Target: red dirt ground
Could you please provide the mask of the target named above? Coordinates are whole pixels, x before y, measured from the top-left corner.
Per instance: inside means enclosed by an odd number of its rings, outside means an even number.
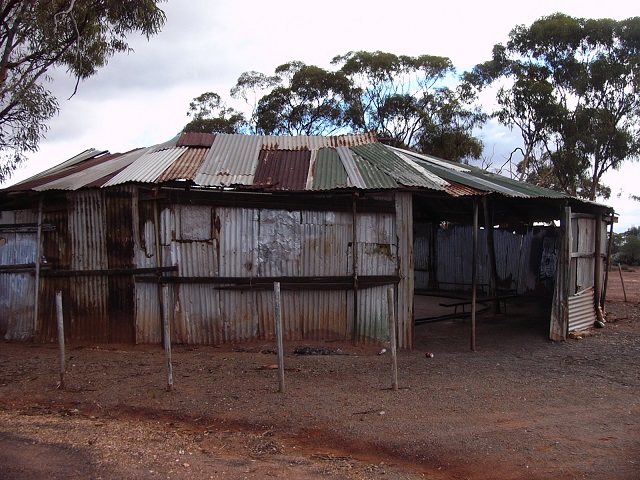
[[[159,346],[69,345],[65,390],[56,389],[59,378],[58,352],[55,345],[0,343],[0,479],[116,479],[298,478],[397,479],[639,479],[640,464],[640,272],[623,272],[628,302],[624,299],[617,269],[609,277],[606,327],[558,344],[548,340],[548,317],[541,306],[521,297],[508,304],[508,315],[481,315],[478,319],[476,352],[469,351],[469,320],[450,320],[416,326],[416,348],[398,352],[399,391],[391,390],[390,354],[379,355],[381,347],[331,343],[313,345],[341,355],[294,355],[294,348],[307,344],[295,342],[285,344],[286,393],[279,393],[273,345],[267,343],[220,347],[175,347],[173,351],[174,390],[167,393],[164,354]]]

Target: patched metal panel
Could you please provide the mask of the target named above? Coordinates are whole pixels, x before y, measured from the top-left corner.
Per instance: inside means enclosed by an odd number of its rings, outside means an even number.
[[[357,223],[358,275],[392,275],[396,273],[397,267],[397,239],[395,229],[395,216],[391,214],[377,213],[357,213]]]
[[[181,147],[181,146],[194,147],[210,147],[215,139],[215,134],[211,133],[197,132],[182,132],[177,142],[176,146]]]
[[[301,268],[301,234],[300,211],[274,210],[264,209],[260,211],[258,238],[257,276],[299,276]]]
[[[597,319],[595,308],[594,291],[592,287],[575,295],[570,296],[568,300],[569,318],[569,332],[584,330],[593,327],[594,323]]]
[[[104,193],[106,209],[105,213],[106,229],[106,248],[109,270],[124,270],[134,268],[134,249],[133,226],[134,222],[132,202],[133,192],[131,187],[106,189]],[[124,272],[120,274],[108,275],[109,342],[120,343],[130,343],[135,340],[134,325],[134,288],[133,275]]]

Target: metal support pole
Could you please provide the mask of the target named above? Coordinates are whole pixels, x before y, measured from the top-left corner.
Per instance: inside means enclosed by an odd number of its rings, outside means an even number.
[[[281,308],[280,282],[274,282],[274,305],[275,325],[275,329],[277,345],[278,374],[279,386],[279,393],[285,393],[284,363],[282,323]]]
[[[391,355],[392,379],[392,385],[391,387],[394,392],[398,390],[397,356],[397,340],[394,300],[394,288],[390,286],[387,290],[387,296],[389,320],[389,331]]]
[[[471,321],[472,326],[471,335],[471,350],[476,351],[476,308],[477,286],[477,272],[478,250],[478,200],[474,198],[473,205],[473,227],[472,272],[472,276]]]

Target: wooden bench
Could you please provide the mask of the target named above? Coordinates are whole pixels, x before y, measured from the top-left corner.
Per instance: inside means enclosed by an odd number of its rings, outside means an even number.
[[[480,297],[476,298],[476,303],[486,303],[495,301],[502,302],[504,311],[506,315],[506,300],[518,296],[515,294],[508,294],[504,295],[500,295],[491,297]],[[454,315],[457,315],[457,308],[461,306],[462,308],[462,314],[467,313],[464,306],[473,304],[471,299],[465,299],[461,300],[452,302],[440,303],[439,306],[450,307],[454,307]]]

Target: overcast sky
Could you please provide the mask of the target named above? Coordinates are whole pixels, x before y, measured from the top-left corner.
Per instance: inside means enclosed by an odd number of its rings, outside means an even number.
[[[49,88],[57,95],[61,109],[59,115],[50,122],[50,129],[37,152],[4,186],[17,182],[90,148],[104,149],[114,153],[163,142],[175,136],[187,122],[186,112],[190,101],[203,92],[213,91],[230,101],[229,92],[242,72],[253,70],[270,75],[278,65],[294,59],[328,68],[333,57],[353,50],[380,51],[410,55],[432,54],[450,57],[459,73],[489,59],[493,44],[507,41],[509,31],[518,24],[529,25],[538,18],[557,12],[579,17],[624,19],[639,14],[634,2],[627,0],[540,0],[507,4],[501,0],[432,2],[421,0],[392,2],[349,0],[326,0],[322,2],[202,0],[168,0],[162,7],[168,17],[163,31],[152,39],[130,38],[135,53],[115,57],[96,76],[81,84],[77,94],[68,101],[75,82],[61,72],[54,72]],[[614,207],[621,218],[615,230],[619,232],[640,224],[640,203],[628,200],[629,194],[640,194],[631,180],[640,179],[640,164],[627,163],[621,170],[607,175],[603,181],[612,187],[613,195],[606,203]],[[502,165],[507,145],[516,146],[518,139],[504,130],[488,127],[482,133],[486,156],[492,156],[494,166]]]

